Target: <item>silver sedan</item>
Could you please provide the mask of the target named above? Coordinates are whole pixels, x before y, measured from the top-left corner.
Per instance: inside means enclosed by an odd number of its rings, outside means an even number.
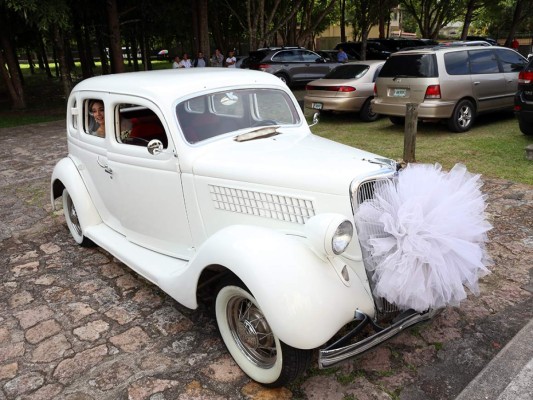
[[[334,111],[347,112],[359,112],[361,120],[369,122],[377,119],[379,115],[372,111],[371,102],[374,95],[374,83],[385,61],[381,60],[370,60],[366,61],[356,61],[340,65],[327,74],[324,78],[310,82],[306,87],[306,94],[304,99],[305,107],[326,112]]]

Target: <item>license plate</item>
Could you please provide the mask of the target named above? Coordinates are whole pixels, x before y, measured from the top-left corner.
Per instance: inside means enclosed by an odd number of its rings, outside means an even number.
[[[321,110],[323,107],[323,103],[312,103],[312,108],[317,110]]]
[[[403,88],[395,88],[393,91],[393,97],[406,97],[407,91],[407,89]]]

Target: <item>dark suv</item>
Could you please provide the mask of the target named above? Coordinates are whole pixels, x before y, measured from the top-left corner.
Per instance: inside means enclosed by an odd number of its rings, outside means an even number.
[[[339,63],[335,62],[328,62],[322,57],[316,53],[307,49],[298,47],[281,47],[277,48],[265,48],[250,52],[248,63],[250,69],[259,70],[273,74],[278,77],[289,86],[298,82],[304,83],[321,78],[325,75]]]
[[[518,118],[520,129],[525,135],[533,135],[533,57],[531,57],[526,67],[519,73],[518,80],[518,90],[515,96],[515,112]]]

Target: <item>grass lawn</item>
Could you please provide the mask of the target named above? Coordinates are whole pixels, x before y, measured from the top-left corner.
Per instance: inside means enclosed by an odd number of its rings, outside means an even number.
[[[525,147],[533,141],[533,137],[524,135],[519,131],[518,124],[513,113],[494,113],[479,117],[470,131],[462,134],[450,133],[444,124],[432,123],[419,123],[416,144],[416,158],[418,162],[429,163],[440,163],[445,169],[449,169],[457,163],[464,163],[469,171],[489,177],[505,179],[533,185],[533,162],[525,159]],[[315,134],[356,147],[398,160],[402,158],[404,127],[392,125],[387,117],[372,123],[361,122],[355,114],[334,114],[322,116],[319,124],[311,128]],[[48,80],[42,73],[30,75],[28,67],[23,65],[28,109],[24,111],[10,111],[9,95],[0,81],[0,128],[65,119],[65,100],[62,93],[62,88],[57,79]],[[172,68],[168,61],[153,61],[153,69]],[[303,90],[299,89],[296,97],[302,98]],[[311,110],[305,110],[310,121]]]
[[[533,142],[533,137],[523,135],[519,130],[517,121],[513,114],[504,112],[480,116],[470,131],[459,134],[449,132],[444,124],[434,123],[419,123],[416,141],[416,161],[423,163],[440,163],[445,169],[449,169],[457,163],[464,163],[470,172],[481,174],[488,177],[506,179],[533,185],[533,161],[526,160],[524,147]],[[403,159],[404,127],[391,124],[388,118],[382,118],[372,124],[359,121],[356,115],[347,114],[323,115],[319,124],[311,128],[314,133],[321,136],[398,160]]]

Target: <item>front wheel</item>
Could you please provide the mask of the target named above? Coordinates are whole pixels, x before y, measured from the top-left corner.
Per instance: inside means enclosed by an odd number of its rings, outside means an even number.
[[[234,280],[223,284],[216,295],[215,310],[218,327],[225,344],[235,361],[244,372],[252,379],[268,387],[280,387],[294,380],[306,371],[311,361],[312,351],[297,349],[287,345],[279,340],[272,331],[260,307],[255,299],[240,281]]]
[[[456,106],[451,117],[448,121],[448,128],[453,132],[464,132],[468,131],[471,127],[474,121],[475,115],[475,111],[474,106],[470,100],[461,100]]]
[[[62,193],[63,207],[65,218],[70,232],[75,241],[82,247],[91,247],[95,244],[89,239],[84,236],[82,230],[77,211],[75,207],[74,203],[67,189],[64,189]]]
[[[403,117],[394,116],[390,116],[389,118],[391,122],[395,125],[402,125],[402,127],[405,123],[405,118]]]

